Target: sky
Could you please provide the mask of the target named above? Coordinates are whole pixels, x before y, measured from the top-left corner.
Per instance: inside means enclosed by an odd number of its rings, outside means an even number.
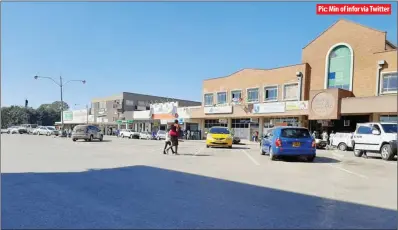
[[[86,85],[74,81],[64,87],[64,99],[72,109],[82,109],[93,98],[113,95],[123,92],[131,92],[201,101],[202,97],[202,83],[204,79],[226,76],[244,68],[260,68],[264,69],[301,63],[301,49],[338,19],[345,18],[376,29],[389,32],[386,37],[396,45],[397,37],[397,7],[394,3],[392,16],[316,16],[315,2],[141,2],[1,2],[1,106],[23,105],[25,99],[29,99],[29,106],[36,107],[42,104],[60,100],[60,89],[53,82],[44,79],[34,80],[33,76],[37,75],[59,79],[60,75],[66,80],[87,80]]]

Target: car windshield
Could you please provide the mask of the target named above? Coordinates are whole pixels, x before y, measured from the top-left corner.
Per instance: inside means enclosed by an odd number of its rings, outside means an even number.
[[[214,134],[230,134],[229,130],[227,128],[221,127],[214,127],[210,129],[209,133]]]
[[[397,124],[381,124],[381,126],[382,126],[385,133],[397,133]]]
[[[309,138],[310,136],[310,134],[308,130],[307,129],[299,128],[289,128],[287,129],[282,129],[281,135],[282,137],[291,138]]]
[[[74,132],[79,131],[85,131],[87,127],[85,126],[77,126],[75,127],[74,127],[73,131],[76,131]]]
[[[55,130],[55,128],[51,127],[47,127],[48,130]]]

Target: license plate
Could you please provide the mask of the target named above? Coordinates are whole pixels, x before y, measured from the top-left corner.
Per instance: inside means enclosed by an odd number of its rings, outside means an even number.
[[[293,142],[293,145],[291,146],[296,147],[300,147],[300,142]]]

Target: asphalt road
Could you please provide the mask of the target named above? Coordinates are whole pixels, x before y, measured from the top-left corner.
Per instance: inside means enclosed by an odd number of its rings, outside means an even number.
[[[309,163],[292,160],[271,162],[267,156],[261,156],[257,145],[238,145],[231,149],[206,149],[204,143],[199,141],[187,141],[180,143],[179,156],[165,155],[161,153],[163,141],[134,140],[114,138],[108,138],[103,142],[73,142],[69,139],[37,136],[1,134],[1,158],[2,228],[170,228],[355,228],[397,228],[397,161],[387,162],[374,158],[366,159],[353,157],[352,152],[318,151],[315,162]]]

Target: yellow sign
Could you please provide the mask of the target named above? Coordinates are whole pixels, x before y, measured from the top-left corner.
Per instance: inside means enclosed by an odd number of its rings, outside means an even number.
[[[308,109],[308,101],[293,101],[289,102],[286,102],[286,108],[287,112],[289,110],[304,110]]]

